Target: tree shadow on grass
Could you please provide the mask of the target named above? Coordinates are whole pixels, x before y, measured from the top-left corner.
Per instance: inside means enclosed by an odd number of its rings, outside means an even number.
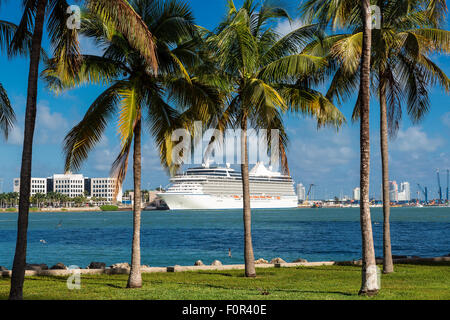
[[[279,292],[284,293],[313,294],[332,294],[346,296],[356,296],[356,295],[348,292],[336,291],[319,291],[309,290],[287,289],[278,289],[256,288],[229,287],[211,284],[205,283],[184,283],[178,282],[177,285],[185,285],[203,287],[208,288],[225,290],[240,291],[258,291],[258,295],[263,295],[263,293],[268,292],[268,295]]]

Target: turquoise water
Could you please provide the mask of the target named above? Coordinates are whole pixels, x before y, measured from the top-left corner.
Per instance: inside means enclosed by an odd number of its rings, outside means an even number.
[[[206,265],[217,259],[226,264],[243,263],[243,237],[242,210],[230,211],[150,211],[142,213],[141,247],[142,264],[154,266],[191,265],[200,258]],[[253,239],[255,258],[271,259],[278,256],[287,261],[303,258],[312,261],[359,259],[361,240],[359,222],[359,208],[333,209],[314,209],[253,210]],[[81,213],[30,213],[27,263],[44,263],[52,265],[58,262],[85,267],[93,260],[110,264],[129,261],[132,230],[132,212]],[[391,228],[393,255],[441,256],[450,253],[450,208],[392,208]],[[0,213],[0,266],[12,267],[16,236],[16,213]],[[372,217],[377,256],[382,256],[382,208],[372,208]],[[228,248],[232,253],[232,258],[228,257]]]

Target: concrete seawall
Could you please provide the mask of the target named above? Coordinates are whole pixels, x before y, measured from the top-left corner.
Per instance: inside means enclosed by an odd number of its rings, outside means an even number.
[[[214,271],[237,270],[245,270],[245,264],[239,264],[237,265],[207,266],[181,266],[159,267],[153,267],[141,268],[141,273],[181,272],[192,271]],[[257,264],[255,268],[271,268],[292,267],[307,266],[312,267],[316,266],[333,265],[336,263],[332,261],[326,262],[317,262],[295,263],[267,264]],[[79,273],[83,275],[118,274],[129,274],[129,269],[111,268],[104,269],[78,269]],[[75,270],[42,270],[38,271],[32,270],[27,270],[24,276],[69,276],[73,274]],[[11,277],[12,271],[9,270],[0,272],[0,276],[7,277]]]

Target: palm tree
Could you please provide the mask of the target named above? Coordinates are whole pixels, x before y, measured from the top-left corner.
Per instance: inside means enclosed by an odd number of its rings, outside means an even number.
[[[266,1],[260,7],[258,1],[246,0],[238,11],[232,0],[228,2],[228,16],[214,32],[205,31],[207,47],[210,53],[216,55],[216,68],[207,65],[203,71],[202,78],[222,87],[227,93],[227,108],[215,125],[220,129],[228,125],[241,128],[241,168],[243,195],[244,243],[245,273],[247,277],[256,277],[251,231],[251,216],[248,163],[247,136],[248,123],[264,129],[280,129],[280,136],[286,141],[283,131],[282,114],[289,110],[306,113],[316,117],[321,125],[331,123],[338,126],[343,122],[343,116],[329,101],[318,92],[311,89],[308,84],[314,81],[314,76],[327,62],[322,58],[300,53],[300,48],[315,38],[319,28],[314,25],[304,26],[282,37],[271,28],[272,23],[281,18],[291,19],[285,9],[271,5]],[[280,152],[285,155],[285,143],[280,143]]]
[[[10,45],[10,53],[25,52],[28,45],[30,49],[30,68],[29,72],[25,122],[24,140],[22,158],[17,240],[11,281],[10,300],[23,299],[23,285],[25,272],[29,205],[33,139],[34,135],[39,71],[39,64],[41,57],[42,41],[44,33],[44,26],[47,17],[47,28],[54,55],[58,60],[58,72],[63,76],[69,76],[75,74],[80,64],[77,31],[69,29],[66,24],[68,17],[66,12],[69,5],[66,0],[28,0],[23,2],[24,12]],[[92,9],[102,15],[108,21],[115,24],[119,30],[129,35],[130,41],[146,58],[149,65],[155,68],[156,60],[154,54],[154,46],[152,37],[145,25],[126,0],[109,1],[105,0],[88,0],[87,4]],[[31,46],[29,43],[30,33],[31,35]]]
[[[196,50],[196,28],[191,11],[186,3],[175,0],[162,1],[150,0],[132,1],[133,9],[140,15],[152,34],[155,42],[159,64],[157,73],[147,67],[146,62],[140,53],[132,48],[126,35],[120,32],[112,25],[105,22],[100,15],[90,14],[83,21],[82,32],[106,48],[103,56],[84,56],[79,73],[70,79],[57,77],[57,69],[56,60],[44,74],[49,84],[56,91],[84,83],[103,83],[109,86],[90,107],[82,121],[69,132],[65,139],[64,146],[66,157],[65,166],[66,170],[78,170],[90,151],[101,138],[110,118],[118,113],[118,129],[121,140],[121,151],[113,165],[112,173],[117,179],[116,191],[122,184],[127,172],[129,154],[133,148],[134,204],[131,268],[127,288],[138,288],[142,286],[140,244],[141,188],[141,143],[142,127],[147,126],[160,149],[162,163],[168,166],[172,166],[171,151],[171,132],[188,124],[182,120],[202,114],[210,114],[209,110],[221,104],[215,90],[203,85],[195,78],[189,76],[187,69],[198,61]],[[170,106],[171,102],[178,103],[178,108]],[[189,108],[181,113],[180,108]]]
[[[406,101],[408,114],[413,122],[419,122],[429,109],[428,87],[438,82],[448,93],[450,86],[450,81],[443,71],[433,62],[430,54],[450,51],[450,32],[435,27],[429,9],[425,10],[413,3],[409,5],[404,1],[393,1],[382,6],[381,29],[373,30],[374,38],[372,49],[372,82],[374,86],[373,91],[379,96],[380,106],[380,140],[382,161],[384,229],[383,236],[383,273],[390,273],[394,271],[391,248],[389,216],[390,216],[388,153],[388,135],[394,137],[399,125],[402,115],[402,102]],[[327,95],[331,99],[336,97],[340,100],[344,100],[350,96],[357,84],[357,75],[360,70],[359,65],[361,49],[361,29],[357,22],[353,27],[353,33],[327,37],[325,41],[330,59],[334,59],[339,67],[335,75],[330,89]],[[359,104],[356,104],[353,119],[359,119]],[[311,50],[319,50],[312,46]]]
[[[362,240],[362,284],[359,294],[364,295],[373,295],[377,293],[379,289],[377,278],[377,272],[370,210],[369,199],[370,170],[370,85],[372,30],[372,15],[370,5],[370,0],[364,0],[360,1],[352,0],[344,0],[340,1],[328,0],[308,0],[302,6],[302,10],[304,15],[311,20],[317,19],[323,24],[330,24],[335,28],[339,26],[351,26],[355,19],[359,18],[362,23],[362,37],[360,71],[360,87],[358,100],[360,112],[360,194],[360,217]]]

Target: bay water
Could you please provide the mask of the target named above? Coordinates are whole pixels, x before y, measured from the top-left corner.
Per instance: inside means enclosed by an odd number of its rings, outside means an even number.
[[[255,259],[263,258],[269,261],[273,258],[280,257],[288,262],[301,258],[311,261],[348,260],[361,258],[361,237],[358,208],[321,208],[317,209],[288,209],[252,210],[252,230]],[[154,266],[193,265],[197,259],[209,264],[216,259],[225,264],[243,264],[243,231],[242,210],[224,210],[220,211],[146,211],[142,212],[141,246],[142,264]],[[50,266],[58,262],[85,267],[92,261],[105,262],[107,266],[116,263],[130,261],[132,232],[132,212],[80,212],[66,213],[30,213],[27,258],[27,263],[44,263]],[[425,207],[421,208],[391,208],[391,221],[392,250],[394,255],[430,257],[450,254],[450,207]],[[11,268],[14,254],[17,231],[17,213],[0,213],[0,266]],[[382,257],[382,208],[371,208],[376,255]]]

